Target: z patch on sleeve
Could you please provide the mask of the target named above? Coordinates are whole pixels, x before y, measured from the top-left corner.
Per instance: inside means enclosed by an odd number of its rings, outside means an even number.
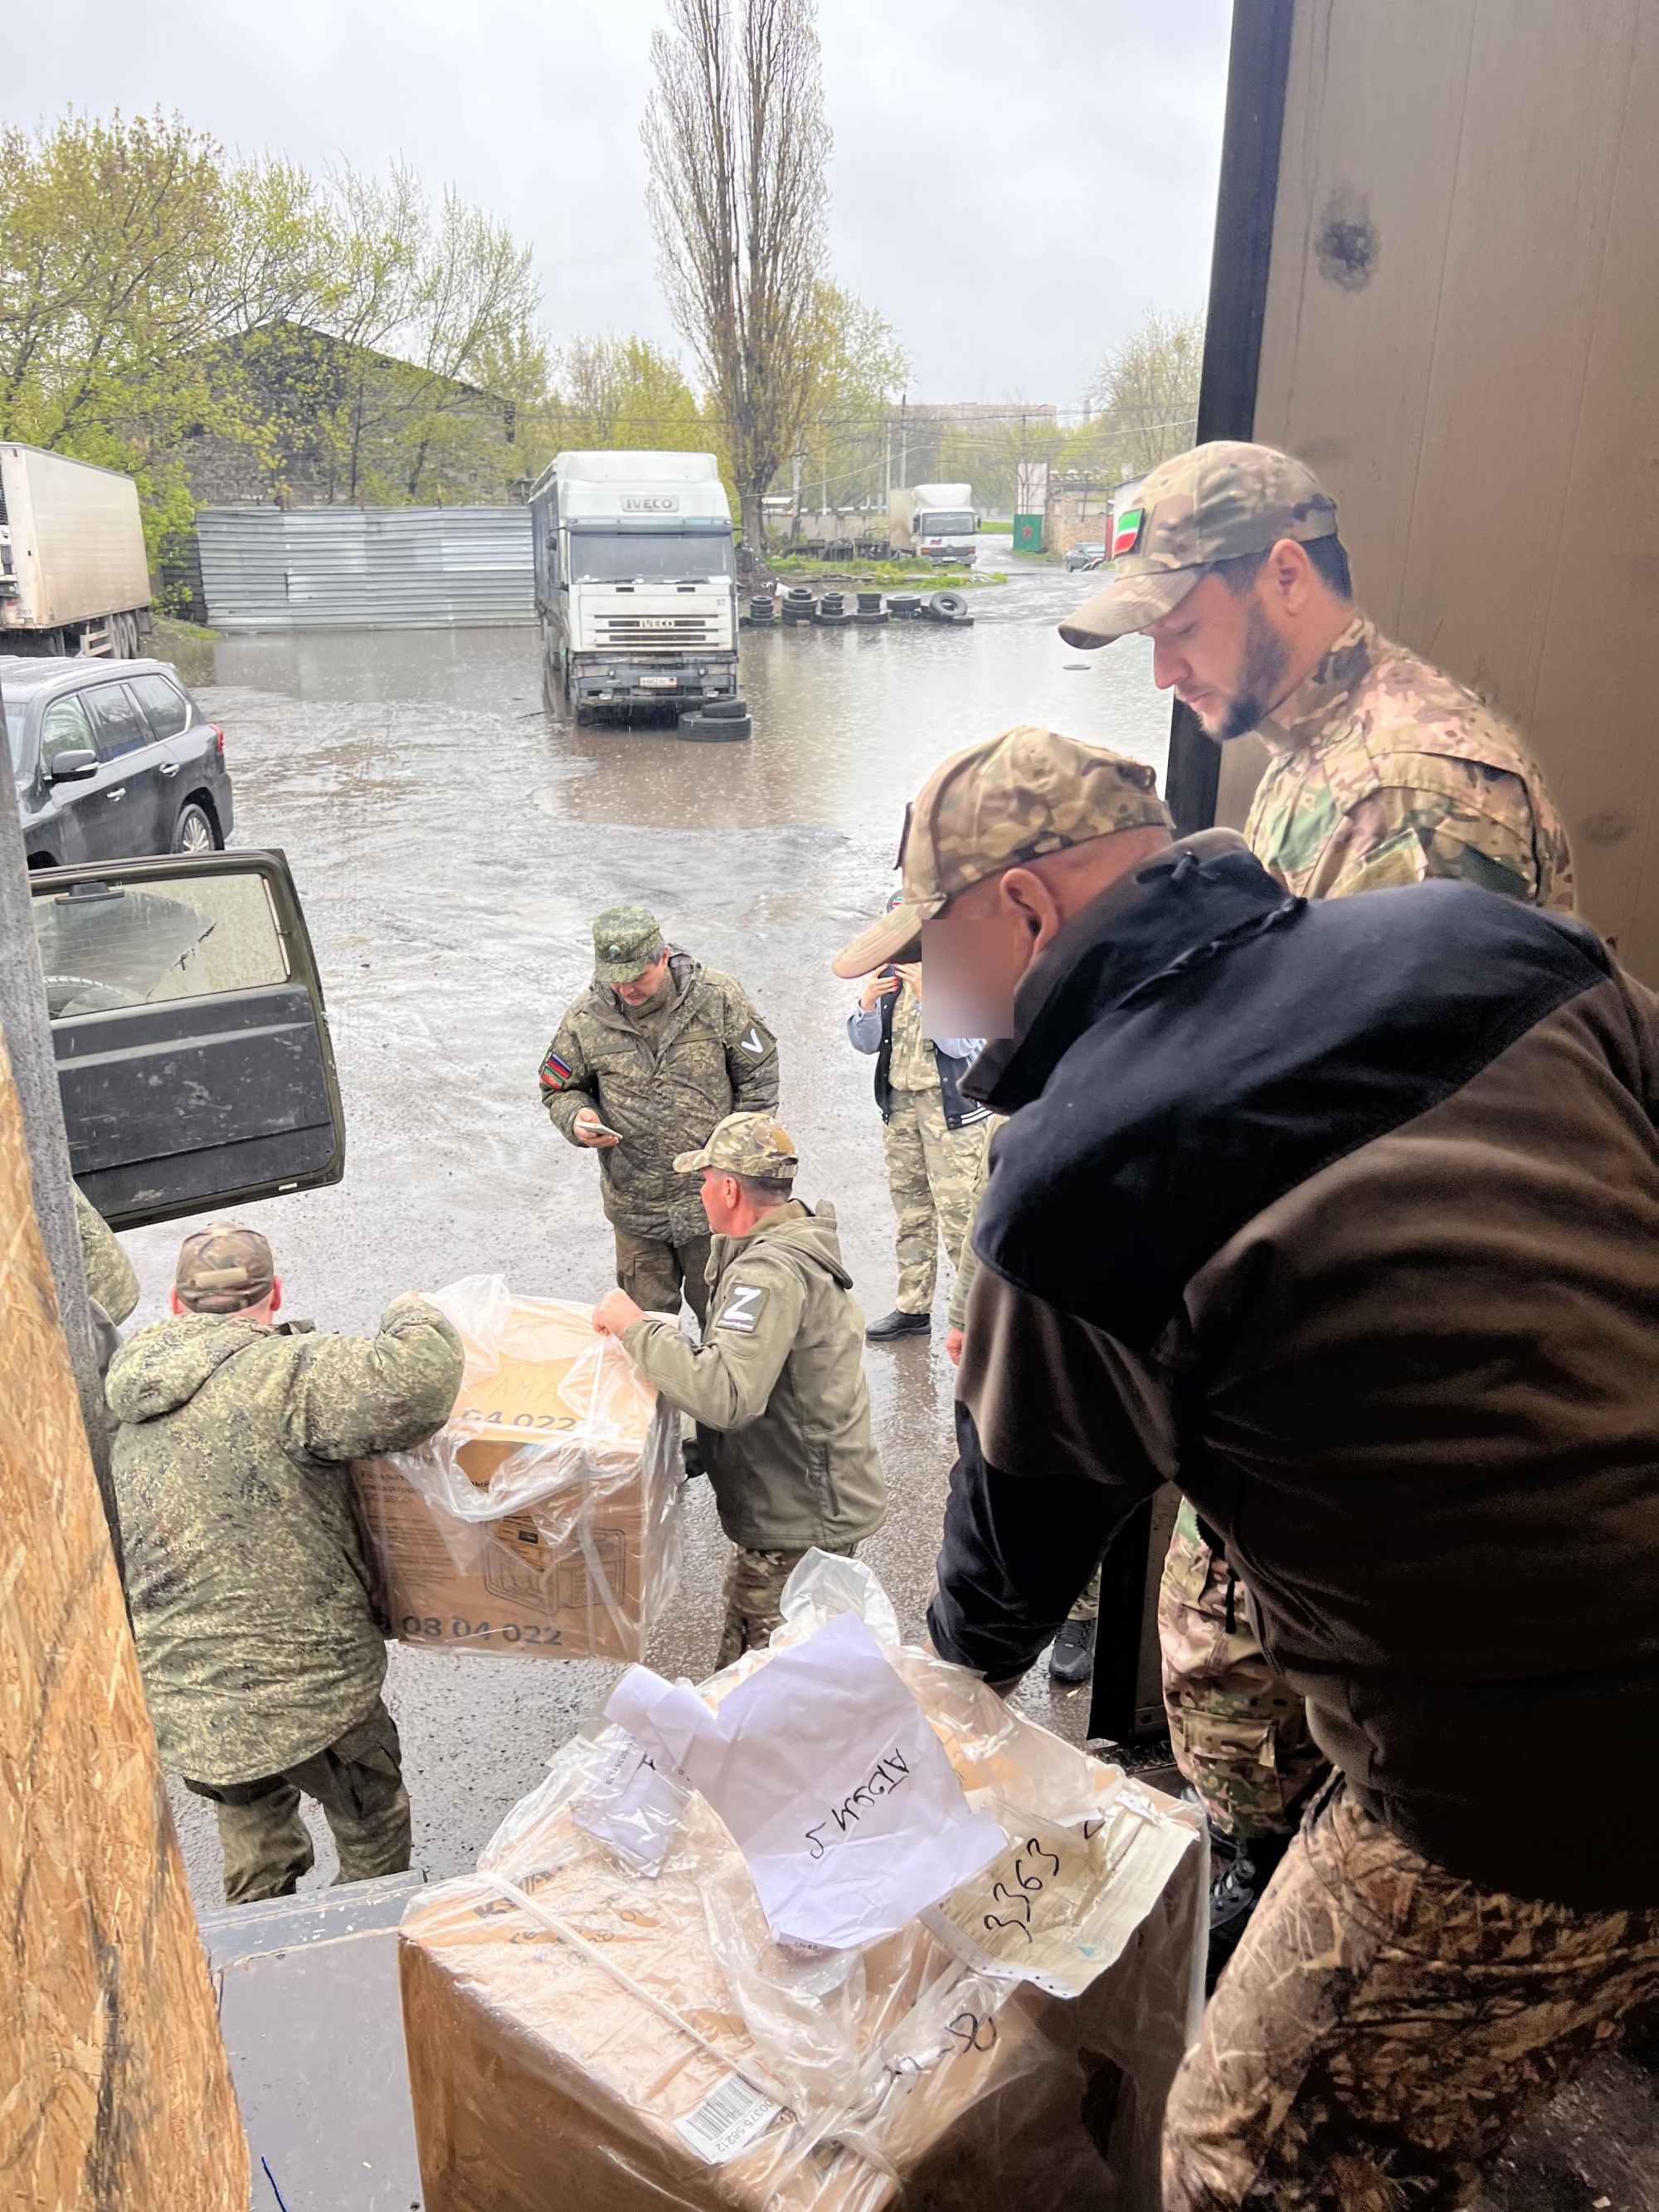
[[[763,1305],[766,1292],[763,1285],[738,1286],[734,1290],[725,1310],[718,1319],[716,1326],[736,1329],[746,1334],[753,1333]]]
[[[573,1070],[550,1047],[539,1069],[539,1080],[544,1088],[557,1091],[565,1087],[572,1079]]]

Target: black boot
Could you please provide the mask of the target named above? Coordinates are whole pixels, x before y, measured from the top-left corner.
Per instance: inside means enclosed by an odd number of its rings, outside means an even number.
[[[866,1341],[884,1342],[904,1336],[927,1334],[931,1332],[931,1315],[927,1312],[915,1313],[896,1310],[868,1324],[866,1332]]]
[[[1206,1991],[1212,1991],[1293,1838],[1288,1832],[1231,1839],[1212,1836],[1213,1856],[1211,1887]]]
[[[1090,1680],[1093,1670],[1097,1620],[1096,1617],[1066,1621],[1055,1637],[1048,1663],[1050,1678],[1069,1688]]]

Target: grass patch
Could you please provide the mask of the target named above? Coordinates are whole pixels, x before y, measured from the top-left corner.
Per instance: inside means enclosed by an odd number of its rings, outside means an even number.
[[[156,615],[152,617],[152,635],[161,643],[216,643],[222,641],[223,634],[211,628],[171,617]]]
[[[848,587],[870,589],[965,590],[1007,580],[1001,573],[991,575],[906,559],[870,562],[823,561],[802,556],[772,556],[768,566],[781,582],[841,584]]]

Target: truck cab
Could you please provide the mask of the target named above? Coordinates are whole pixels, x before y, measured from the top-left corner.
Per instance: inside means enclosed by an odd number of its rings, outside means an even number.
[[[559,453],[531,492],[538,609],[544,641],[545,686],[579,722],[600,711],[652,705],[680,710],[736,695],[738,684],[735,552],[730,507],[714,455],[687,453],[574,452]]]
[[[944,565],[972,566],[975,556],[978,517],[972,506],[971,486],[966,483],[924,484],[893,492],[890,513],[890,541],[894,550]]]

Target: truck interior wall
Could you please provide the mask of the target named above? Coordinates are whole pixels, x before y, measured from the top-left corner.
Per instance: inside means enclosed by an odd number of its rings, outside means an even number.
[[[7,1532],[6,1625],[0,1659],[0,1901],[13,1946],[0,2006],[0,2167],[8,2206],[122,2208],[122,2212],[243,2212],[249,2201],[247,2154],[87,1443],[46,1256],[32,1204],[29,1156],[10,1063],[0,1053],[0,1516]]]
[[[1335,495],[1362,604],[1383,628],[1465,679],[1516,722],[1543,765],[1572,836],[1582,908],[1638,975],[1659,983],[1659,781],[1649,666],[1659,549],[1659,453],[1653,434],[1659,358],[1659,10],[1645,0],[1295,0],[1252,434],[1304,457]],[[1258,740],[1239,740],[1223,765],[1215,818],[1239,823],[1262,758]]]

